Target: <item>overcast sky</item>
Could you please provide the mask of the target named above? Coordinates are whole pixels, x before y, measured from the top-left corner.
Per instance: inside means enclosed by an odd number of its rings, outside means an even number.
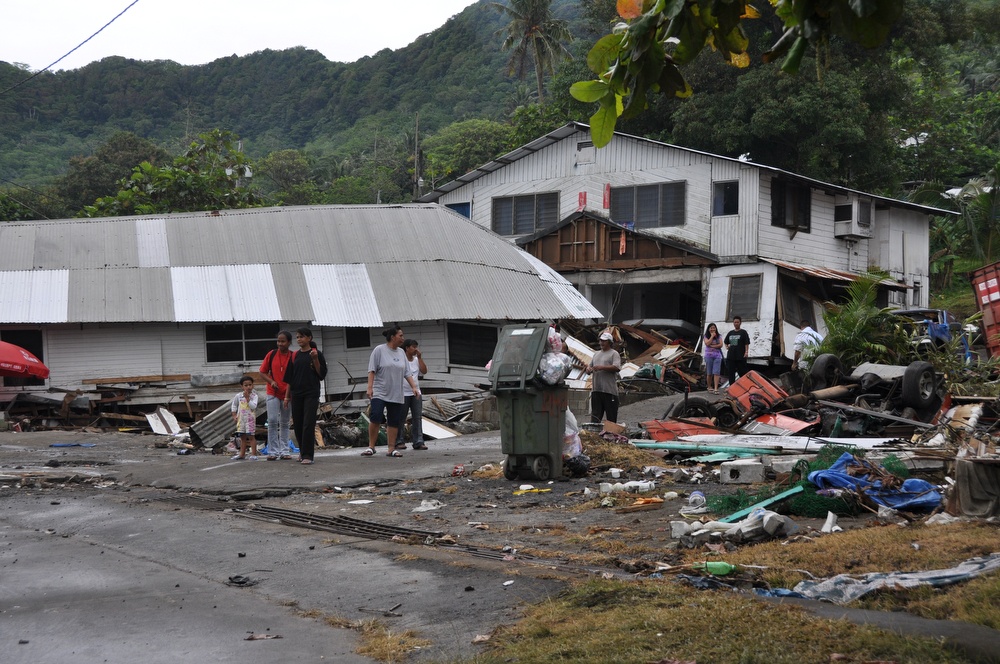
[[[302,46],[319,51],[332,61],[351,62],[386,48],[397,49],[412,43],[418,36],[433,31],[476,0],[138,0],[125,13],[52,69],[75,69],[110,55],[142,60],[168,59],[186,65],[203,64],[227,55],[243,55],[265,49],[281,49]],[[132,4],[134,0],[4,0],[0,5],[0,61],[27,64],[33,71],[47,67],[92,35]]]

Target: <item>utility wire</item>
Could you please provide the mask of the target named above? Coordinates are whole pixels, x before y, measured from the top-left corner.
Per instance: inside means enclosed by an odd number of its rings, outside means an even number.
[[[27,78],[0,92],[0,96],[17,88],[50,69],[70,55],[92,39],[119,18],[132,7],[140,1],[134,0],[128,6],[89,37],[58,59],[46,67],[36,72]]]

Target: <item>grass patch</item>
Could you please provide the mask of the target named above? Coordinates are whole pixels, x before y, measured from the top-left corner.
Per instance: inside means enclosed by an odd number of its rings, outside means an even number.
[[[575,586],[561,596],[531,608],[519,625],[498,630],[484,655],[475,659],[479,662],[598,662],[645,663],[671,659],[728,664],[800,664],[804,662],[828,662],[835,653],[852,662],[883,660],[926,663],[966,661],[931,639],[911,639],[841,621],[821,620],[793,607],[766,604],[734,593],[696,591],[671,582],[630,583],[610,580],[593,580]]]
[[[1000,551],[1000,530],[995,524],[963,523],[949,526],[890,526],[855,529],[836,534],[784,543],[777,540],[745,547],[724,555],[725,561],[733,564],[762,566],[767,568],[758,572],[760,578],[773,587],[790,588],[808,576],[796,570],[804,570],[818,577],[828,577],[843,573],[858,575],[872,572],[929,570],[949,568],[967,559]],[[928,618],[962,620],[996,629],[1000,627],[1000,575],[993,574],[941,589],[919,588],[911,591],[873,594],[855,604],[860,607],[884,610],[901,610]],[[687,562],[696,562],[706,557],[691,550],[685,554]]]
[[[602,467],[618,467],[627,471],[633,469],[641,470],[642,467],[652,465],[662,465],[663,460],[649,451],[637,448],[630,444],[608,442],[595,433],[586,431],[579,431],[585,454],[591,459],[591,466],[595,468]]]
[[[358,628],[361,642],[355,650],[357,654],[373,658],[380,662],[393,663],[405,661],[413,651],[430,646],[431,642],[425,639],[419,638],[414,630],[408,630],[401,632],[393,632],[378,620],[369,620],[361,622]]]

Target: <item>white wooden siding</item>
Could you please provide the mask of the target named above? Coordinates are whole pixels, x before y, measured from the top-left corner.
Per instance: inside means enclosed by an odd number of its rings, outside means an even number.
[[[580,192],[586,193],[586,208],[605,216],[609,213],[603,206],[605,186],[618,187],[681,181],[686,182],[685,225],[645,230],[664,237],[680,239],[706,249],[710,246],[713,163],[719,163],[708,156],[632,140],[616,138],[605,148],[597,150],[594,164],[577,164],[577,142],[591,140],[585,132],[580,133],[549,146],[528,158],[521,159],[442,196],[438,202],[442,204],[471,202],[471,219],[486,228],[491,228],[492,198],[551,192],[559,192],[559,219],[565,218],[578,210]]]
[[[706,326],[714,321],[723,336],[734,327],[728,317],[728,301],[730,281],[732,277],[756,275],[762,275],[760,298],[758,302],[758,320],[743,319],[740,326],[747,331],[750,338],[749,358],[767,358],[771,356],[771,348],[775,323],[778,280],[778,271],[776,266],[765,263],[725,266],[713,270],[709,283],[709,291],[706,300]]]
[[[771,201],[771,177],[763,176],[760,183],[759,230],[759,257],[772,258],[804,265],[818,266],[847,271],[852,270],[852,249],[867,254],[868,239],[849,241],[833,236],[834,197],[813,189],[812,194],[810,232],[804,232],[771,225],[772,206]],[[861,262],[861,270],[854,271],[863,271],[865,262]],[[855,269],[859,264],[855,261]]]
[[[721,264],[747,263],[762,257],[859,273],[878,266],[895,275],[927,275],[928,243],[927,215],[897,208],[875,213],[872,239],[849,239],[834,236],[835,196],[813,187],[810,232],[795,231],[771,225],[771,181],[774,175],[748,162],[741,162],[616,135],[608,146],[596,151],[592,162],[581,163],[577,144],[591,139],[586,132],[578,132],[441,196],[440,204],[469,203],[473,222],[490,228],[493,198],[551,192],[558,192],[560,220],[578,210],[581,191],[586,195],[586,208],[604,216],[609,212],[603,205],[605,186],[618,187],[676,181],[686,182],[685,225],[650,230],[658,236],[681,240],[706,249],[719,256]],[[739,214],[711,217],[713,182],[737,180],[740,186]],[[926,286],[917,299],[926,300]],[[906,236],[906,251],[901,243]]]

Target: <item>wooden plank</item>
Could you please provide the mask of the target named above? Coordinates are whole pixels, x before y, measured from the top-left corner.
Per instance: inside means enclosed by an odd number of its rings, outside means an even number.
[[[98,416],[108,419],[116,419],[136,422],[140,422],[148,426],[149,423],[146,417],[120,413],[100,412]]]
[[[100,385],[118,383],[162,382],[178,382],[190,380],[191,374],[176,374],[174,375],[151,375],[145,376],[123,377],[88,379],[83,379],[80,383],[90,385]]]
[[[459,432],[444,426],[423,416],[422,421],[422,431],[425,436],[436,440],[461,436]]]
[[[643,511],[657,510],[662,508],[665,503],[663,502],[652,502],[643,504],[633,505],[615,509],[615,514],[622,514]]]

